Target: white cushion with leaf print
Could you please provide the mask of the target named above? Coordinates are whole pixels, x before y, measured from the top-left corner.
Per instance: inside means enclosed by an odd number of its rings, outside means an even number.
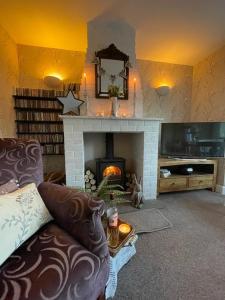
[[[51,220],[53,220],[43,201],[39,194],[35,184],[32,183],[14,192],[4,195],[0,195],[0,265],[24,242],[30,237],[42,226]]]

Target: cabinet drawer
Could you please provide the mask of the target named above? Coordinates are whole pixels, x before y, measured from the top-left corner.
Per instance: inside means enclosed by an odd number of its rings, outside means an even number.
[[[167,179],[160,179],[159,187],[159,191],[161,192],[172,191],[176,191],[181,190],[187,188],[187,179],[185,178],[169,178]]]
[[[192,187],[209,187],[213,186],[213,175],[205,175],[203,176],[194,176],[189,178],[189,185],[190,189]]]

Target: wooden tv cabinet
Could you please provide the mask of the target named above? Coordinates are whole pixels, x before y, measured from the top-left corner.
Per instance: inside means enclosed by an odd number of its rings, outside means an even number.
[[[200,189],[204,189],[208,188],[215,192],[217,169],[217,160],[207,159],[190,159],[164,158],[160,158],[158,168],[158,194],[166,192],[180,191]],[[192,175],[184,175],[180,174],[180,169],[186,166],[193,167],[194,171]],[[163,168],[171,170],[171,176],[164,178],[160,177],[160,169]]]

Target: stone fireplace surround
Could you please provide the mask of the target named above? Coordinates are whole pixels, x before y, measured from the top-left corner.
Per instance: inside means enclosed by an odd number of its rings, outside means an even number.
[[[84,187],[85,156],[84,141],[84,133],[110,132],[121,133],[136,133],[137,135],[135,146],[135,157],[136,167],[135,171],[138,177],[142,177],[143,192],[146,200],[151,200],[156,199],[157,193],[157,179],[158,157],[158,142],[160,126],[160,119],[156,118],[109,118],[85,116],[70,116],[64,115],[60,117],[63,119],[64,129],[65,151],[66,182],[68,186],[79,187]]]

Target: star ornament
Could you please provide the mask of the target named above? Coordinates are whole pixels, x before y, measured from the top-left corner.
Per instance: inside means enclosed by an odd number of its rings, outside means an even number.
[[[79,116],[80,112],[80,106],[85,102],[82,100],[80,100],[75,97],[74,93],[70,90],[67,95],[68,96],[62,97],[57,97],[58,100],[62,103],[64,107],[63,110],[63,114],[70,112],[72,112]]]

